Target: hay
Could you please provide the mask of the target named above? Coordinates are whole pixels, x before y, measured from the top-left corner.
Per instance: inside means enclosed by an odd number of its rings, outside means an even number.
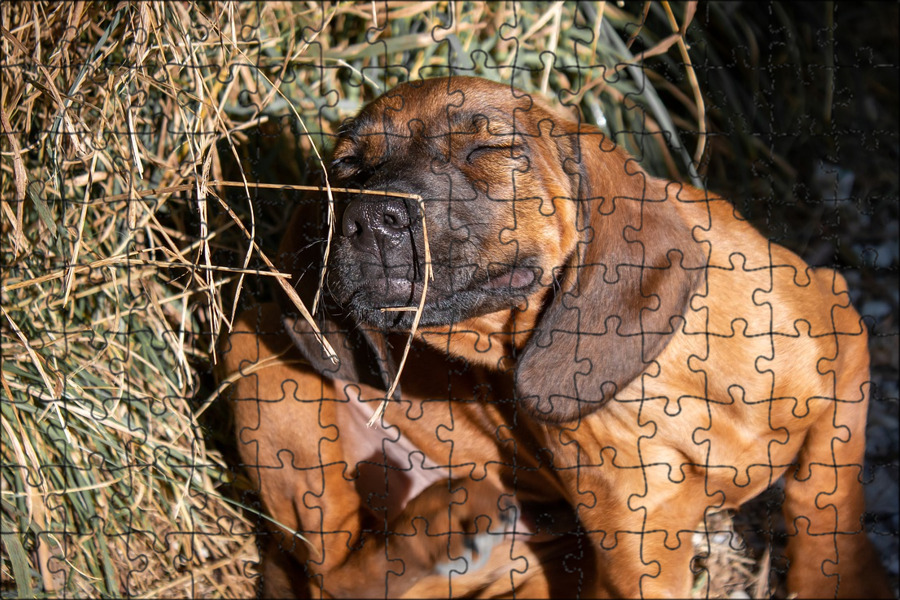
[[[2,229],[2,372],[2,594],[50,596],[243,597],[253,594],[255,508],[243,502],[222,452],[210,442],[194,411],[215,404],[217,392],[207,376],[220,333],[229,329],[246,282],[272,279],[293,291],[266,256],[276,242],[266,234],[278,227],[259,210],[250,161],[252,137],[269,125],[288,137],[287,122],[297,134],[292,147],[310,161],[295,168],[302,180],[315,180],[329,133],[373,97],[406,79],[445,74],[449,54],[463,72],[514,83],[527,91],[545,90],[597,121],[656,173],[676,178],[696,171],[674,123],[704,122],[704,111],[681,90],[682,105],[670,115],[653,83],[667,80],[650,70],[619,67],[621,60],[653,59],[660,70],[685,68],[666,51],[682,41],[690,16],[655,9],[641,26],[642,53],[621,41],[643,19],[612,4],[558,4],[541,13],[523,4],[401,3],[122,2],[7,2],[0,4],[0,89]],[[226,195],[226,179],[240,180],[244,193]],[[699,140],[694,159],[704,154]],[[574,21],[584,28],[560,27]]]

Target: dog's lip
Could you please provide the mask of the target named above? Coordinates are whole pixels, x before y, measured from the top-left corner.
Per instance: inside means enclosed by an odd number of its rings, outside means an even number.
[[[434,324],[446,324],[448,318],[454,321],[498,310],[509,305],[513,298],[529,295],[538,282],[539,267],[531,264],[519,264],[513,265],[492,265],[492,268],[482,270],[479,277],[469,280],[468,285],[448,289],[440,283],[448,280],[440,275],[424,290],[423,280],[413,281],[405,277],[394,277],[381,273],[360,280],[352,289],[346,289],[346,295],[342,303],[362,311],[377,311],[387,315],[397,315],[402,320],[412,318],[398,310],[418,307],[424,291],[424,321]]]
[[[490,289],[514,289],[525,288],[534,282],[535,278],[535,273],[533,268],[524,266],[511,268],[490,276],[484,286]]]
[[[403,277],[388,277],[371,278],[365,287],[369,294],[377,294],[378,307],[383,309],[405,307],[411,304],[417,304],[421,288],[421,282],[413,282]],[[454,293],[470,292],[480,289],[493,294],[499,292],[526,289],[536,281],[536,274],[533,267],[523,267],[510,268],[490,275],[485,281],[474,287],[459,289]],[[426,297],[426,306],[431,305],[445,295],[430,287]],[[384,293],[387,289],[398,292],[389,296]],[[414,291],[415,298],[409,298]]]
[[[395,308],[408,306],[410,302],[410,296],[414,283],[407,278],[401,277],[381,277],[369,279],[364,286],[362,286],[356,291],[371,295],[375,295],[379,305],[378,308]]]

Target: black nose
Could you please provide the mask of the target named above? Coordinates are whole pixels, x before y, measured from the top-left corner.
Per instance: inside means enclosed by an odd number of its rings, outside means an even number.
[[[379,256],[378,248],[386,248],[394,245],[399,242],[405,232],[410,225],[410,219],[407,207],[403,201],[394,199],[383,199],[373,200],[365,199],[352,201],[345,210],[342,219],[342,234],[351,240],[354,245],[361,250],[372,252]]]

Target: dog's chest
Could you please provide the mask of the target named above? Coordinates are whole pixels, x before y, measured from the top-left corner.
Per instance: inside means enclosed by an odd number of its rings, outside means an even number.
[[[367,424],[377,407],[378,401],[361,402],[359,396],[348,388],[349,402],[338,407],[337,417],[342,446],[350,475],[356,478],[356,487],[361,496],[368,499],[371,506],[385,510],[389,520],[399,513],[407,503],[434,482],[447,477],[446,469],[441,468],[396,427],[384,419],[371,428]]]

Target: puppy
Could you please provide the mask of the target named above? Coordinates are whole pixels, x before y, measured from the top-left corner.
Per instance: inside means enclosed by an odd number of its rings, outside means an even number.
[[[337,362],[329,360],[308,324],[281,305],[269,303],[244,311],[223,343],[219,375],[232,405],[239,456],[263,505],[269,530],[261,536],[261,595],[273,598],[298,597],[542,597],[568,595],[594,564],[572,558],[580,553],[573,511],[565,501],[561,479],[542,459],[540,449],[549,445],[541,427],[519,415],[510,379],[419,344],[413,347],[402,378],[402,394],[396,394],[378,428],[366,425],[393,377],[381,364],[384,352],[395,361],[407,337],[383,338],[337,316],[318,318],[319,326],[337,354]],[[297,210],[281,248],[282,267],[294,273],[299,293],[309,303],[318,284],[319,251],[304,226],[312,220],[307,211]]]
[[[366,191],[345,196],[340,203],[341,226],[329,272],[329,288],[359,322],[387,330],[408,331],[414,313],[381,309],[419,304],[425,282],[425,258],[430,252],[433,281],[429,281],[418,336],[437,349],[510,375],[519,405],[544,429],[554,468],[596,553],[596,575],[582,595],[686,597],[691,588],[692,535],[709,512],[738,507],[783,477],[788,534],[789,590],[801,596],[885,596],[891,592],[863,528],[862,470],[869,385],[866,329],[850,302],[845,279],[831,269],[811,269],[793,253],[764,239],[727,201],[701,189],[651,177],[597,128],[576,122],[526,93],[479,78],[453,77],[406,83],[376,99],[344,126],[335,147],[331,184]]]

